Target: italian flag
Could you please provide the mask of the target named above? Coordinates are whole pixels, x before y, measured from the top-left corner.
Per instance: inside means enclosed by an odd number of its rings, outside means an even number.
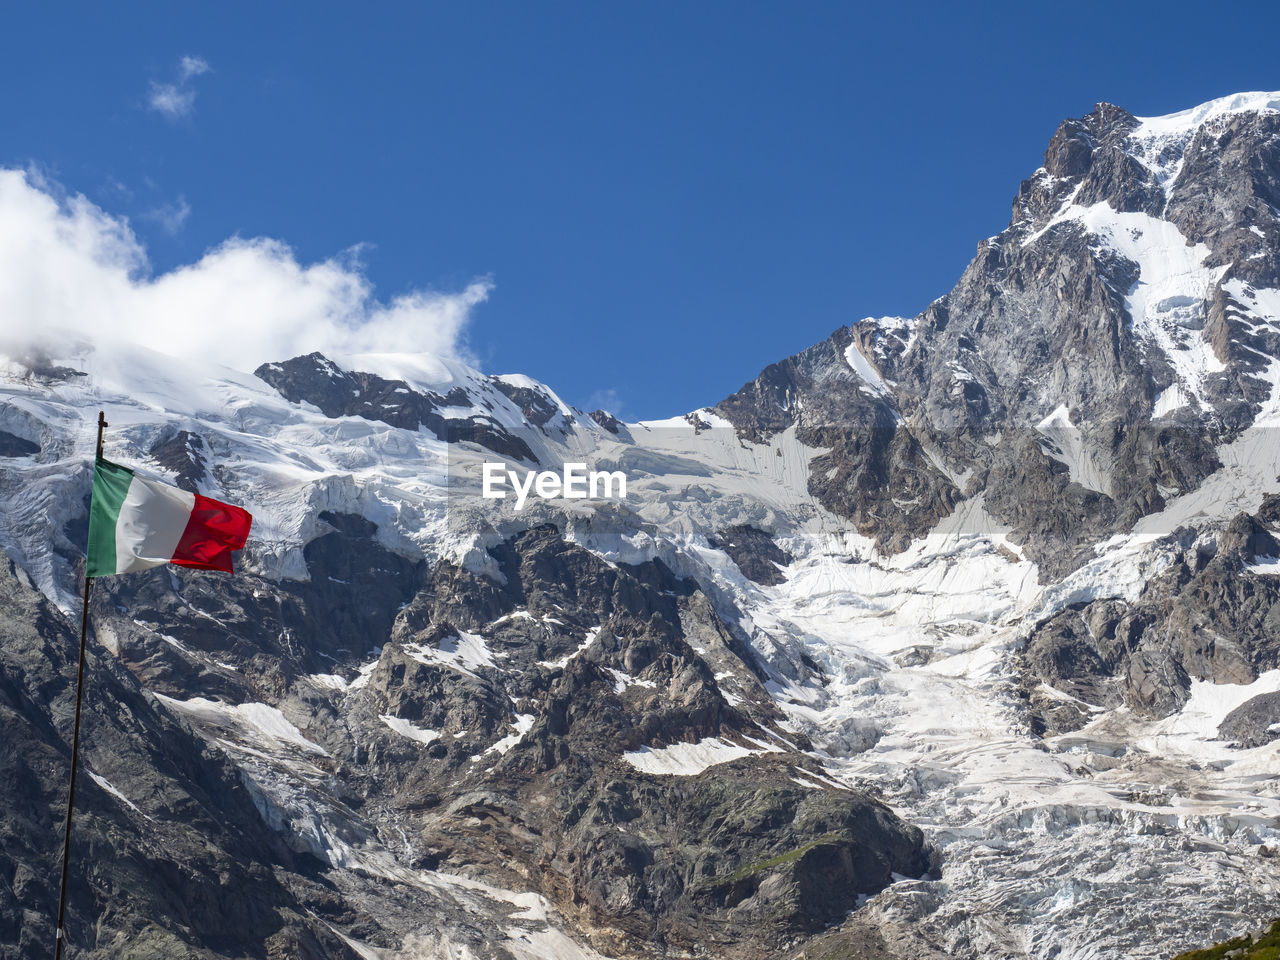
[[[246,510],[137,475],[127,468],[98,457],[95,466],[91,502],[86,576],[91,578],[133,572],[169,563],[197,568],[232,572],[232,552],[243,548],[253,519]]]

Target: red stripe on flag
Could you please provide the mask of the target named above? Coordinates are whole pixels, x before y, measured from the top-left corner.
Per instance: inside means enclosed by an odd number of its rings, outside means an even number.
[[[195,494],[194,508],[171,561],[175,565],[232,572],[232,552],[243,548],[252,524],[252,516],[244,509]]]

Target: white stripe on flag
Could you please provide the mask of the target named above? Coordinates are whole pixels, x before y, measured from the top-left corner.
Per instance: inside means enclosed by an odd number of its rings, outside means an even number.
[[[164,564],[171,560],[189,520],[195,501],[194,495],[177,487],[146,480],[135,474],[121,507],[116,526],[117,573],[133,572]]]

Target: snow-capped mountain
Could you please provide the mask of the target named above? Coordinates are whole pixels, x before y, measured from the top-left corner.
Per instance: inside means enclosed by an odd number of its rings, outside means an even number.
[[[107,456],[249,509],[257,518],[241,575],[231,578],[167,569],[97,582],[92,608],[97,638],[71,937],[83,956],[302,957],[806,957],[1159,958],[1258,926],[1280,903],[1280,366],[1280,94],[1241,94],[1163,118],[1137,118],[1108,103],[1060,127],[1001,234],[984,240],[956,286],[917,317],[865,319],[770,367],[732,396],[679,419],[634,423],[571,408],[543,384],[425,355],[298,356],[242,371],[176,360],[134,345],[85,342],[39,360],[11,349],[0,385],[0,544],[9,558],[0,704],[13,731],[0,899],[0,955],[25,956],[48,939],[60,801],[94,419],[107,411]],[[475,481],[485,461],[519,472],[582,463],[627,477],[625,498],[485,499]]]

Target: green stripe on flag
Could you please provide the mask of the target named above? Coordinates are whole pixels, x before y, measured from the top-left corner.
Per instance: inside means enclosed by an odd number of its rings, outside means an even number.
[[[133,478],[133,471],[99,457],[95,464],[89,523],[86,576],[93,577],[114,575],[117,571],[116,536],[117,519]]]

